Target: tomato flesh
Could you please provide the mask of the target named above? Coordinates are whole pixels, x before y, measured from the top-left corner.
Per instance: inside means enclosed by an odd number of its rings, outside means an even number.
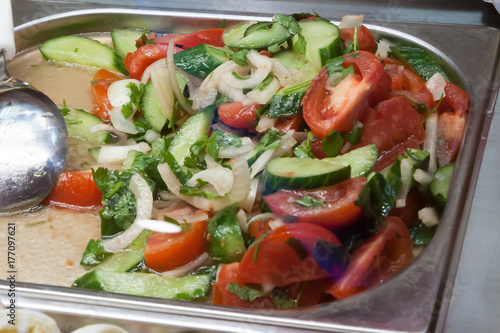
[[[95,104],[92,113],[98,117],[102,120],[108,122],[110,121],[110,112],[113,107],[109,101],[107,92],[111,83],[120,80],[120,77],[105,69],[100,69],[94,76],[91,82],[91,90],[93,94],[95,100]]]
[[[360,50],[368,51],[374,54],[377,48],[377,44],[373,35],[369,29],[363,25],[357,28],[357,36],[358,46]],[[355,28],[341,28],[339,30],[342,41],[350,40],[353,41],[355,34]]]
[[[202,221],[191,224],[191,229],[172,234],[155,232],[149,236],[145,248],[144,257],[146,266],[158,272],[166,271],[181,267],[189,263],[201,255],[206,250],[205,237],[205,233],[207,225],[207,221]]]
[[[321,239],[340,246],[340,242],[334,234],[328,230],[318,225],[307,223],[296,223],[294,224],[285,225],[273,230],[257,244],[248,249],[240,263],[237,280],[238,284],[255,283],[266,287],[286,286],[298,282],[326,278],[329,276],[328,272],[319,267],[312,255],[317,240]],[[290,238],[294,238],[296,242],[299,241],[306,251],[306,257],[300,258],[295,250],[288,243]]]
[[[244,129],[253,128],[255,123],[256,116],[256,112],[260,107],[262,105],[256,103],[246,106],[245,106],[240,102],[228,102],[221,104],[218,108],[218,113],[220,118],[225,124],[235,128],[240,128]]]
[[[95,184],[91,171],[74,171],[72,172],[62,172],[54,188],[44,200],[42,203],[46,205],[72,209],[90,209],[100,207],[102,199],[102,194]]]
[[[353,295],[383,282],[387,280],[402,270],[410,264],[413,257],[413,253],[411,237],[408,230],[402,221],[396,217],[388,217],[385,222],[385,225],[381,227],[373,237],[362,245],[354,252],[352,257],[344,274],[339,281],[326,291],[338,299]]]
[[[301,113],[294,116],[282,117],[277,119],[274,127],[283,133],[285,133],[290,130],[299,130],[303,122],[303,117],[302,113]]]
[[[135,51],[127,54],[124,60],[125,67],[129,73],[129,78],[140,80],[142,75],[147,67],[154,63],[156,61],[167,57],[168,44],[149,44],[143,46],[139,48]],[[174,53],[181,51],[182,49],[174,46]]]
[[[264,199],[274,213],[281,216],[292,216],[297,217],[299,222],[311,223],[320,225],[328,229],[344,227],[350,225],[362,216],[362,209],[354,203],[366,182],[365,177],[355,177],[334,185],[312,190],[280,190],[273,194],[264,197]],[[320,201],[325,203],[315,207],[305,207],[295,202],[303,196],[308,196]]]

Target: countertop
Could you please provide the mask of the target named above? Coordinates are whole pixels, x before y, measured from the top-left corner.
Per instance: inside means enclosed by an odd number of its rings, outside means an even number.
[[[500,162],[500,102],[494,107],[496,97],[491,100],[491,112],[488,116],[491,123],[490,130],[483,133],[486,144],[483,157],[456,275],[448,287],[450,293],[449,303],[439,315],[439,320],[435,329],[439,331],[452,332],[498,332],[500,323],[499,311],[500,307],[500,180],[497,173]],[[212,1],[198,0],[186,1],[150,0],[141,2],[136,0],[50,1],[26,0],[18,0],[13,2],[14,20],[16,25],[38,18],[57,13],[80,9],[118,6],[153,9],[164,8],[186,11],[195,9],[210,12],[223,11],[233,13],[242,12],[264,14],[301,12],[314,10],[328,17],[340,17],[346,14],[361,13],[373,21],[383,23],[384,20],[478,25],[500,28],[500,16],[495,10],[492,4],[477,0],[436,1],[428,0],[406,0],[373,1],[363,0],[356,2],[332,0],[315,0],[314,4],[301,1],[254,1],[246,0],[236,1],[230,0]]]

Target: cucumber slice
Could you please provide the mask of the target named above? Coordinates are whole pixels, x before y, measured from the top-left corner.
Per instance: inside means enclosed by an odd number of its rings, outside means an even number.
[[[268,163],[263,175],[262,181],[267,191],[273,192],[282,189],[313,189],[331,185],[341,182],[350,178],[351,167],[338,164],[334,164],[316,159],[282,158],[277,158]]]
[[[250,24],[249,22],[245,22],[238,24],[230,29],[230,30],[225,31],[223,34],[223,40],[225,45],[229,45],[235,42],[244,37],[244,34]]]
[[[111,142],[112,138],[110,134],[106,132],[96,133],[90,133],[90,128],[96,125],[103,124],[105,123],[99,118],[90,113],[83,110],[70,107],[61,108],[68,132],[68,136],[71,137],[87,141],[95,145],[99,145]]]
[[[375,164],[378,158],[378,150],[376,144],[369,144],[371,145],[364,146],[351,151],[345,154],[335,157],[322,159],[322,161],[351,167],[351,171],[350,178],[364,176],[368,174],[371,170]]]
[[[246,251],[245,243],[243,238],[234,206],[230,206],[220,211],[213,217],[209,219],[207,229],[207,252],[211,258],[223,263],[228,263],[240,261]]]
[[[98,270],[94,270],[73,281],[72,287],[74,287],[112,292],[126,294],[174,299],[190,300],[200,298],[205,296],[210,286],[211,277],[210,274],[204,274],[187,276],[179,278],[171,277],[164,277],[150,273],[120,273]]]
[[[137,29],[113,29],[111,32],[111,36],[115,50],[117,54],[124,58],[128,53],[133,52],[137,49],[136,44],[136,40],[140,39],[144,31]]]
[[[300,91],[287,94],[283,94],[283,89],[272,97],[268,113],[268,117],[273,118],[278,118],[286,116],[293,116],[298,114],[302,112],[302,101],[306,93],[308,87],[307,86]]]
[[[156,93],[152,79],[147,84],[145,88],[143,96],[141,102],[141,108],[145,119],[148,125],[154,130],[160,133],[165,125],[167,121],[167,117],[164,112],[163,112],[156,94]]]
[[[300,70],[307,62],[307,60],[302,55],[292,51],[293,50],[283,50],[281,51],[276,53],[272,55],[272,58],[275,58],[280,60],[282,64],[288,67],[291,67]]]
[[[394,46],[390,48],[396,57],[403,62],[411,65],[416,71],[419,76],[425,81],[432,77],[436,73],[441,73],[447,82],[449,79],[441,67],[431,56],[426,50],[416,47],[412,47]]]
[[[446,205],[450,184],[453,174],[455,163],[452,163],[441,167],[434,173],[434,178],[430,184],[429,189],[433,198],[435,201],[438,208],[442,209]]]
[[[264,30],[271,29],[272,27],[273,22],[258,22],[251,25],[246,29],[244,33],[244,37],[245,37],[258,30]]]
[[[203,79],[216,68],[225,62],[229,60],[229,53],[219,48],[206,44],[200,44],[200,45],[184,50],[174,54],[174,62],[177,67],[189,74],[201,79]]]
[[[180,166],[184,166],[184,159],[190,155],[190,149],[191,145],[204,136],[208,135],[212,122],[214,114],[215,106],[212,105],[200,111],[191,117],[180,127],[168,149]]]
[[[302,21],[298,23],[301,28],[301,33],[304,37],[306,41],[306,50],[305,57],[318,71],[325,65],[327,60],[338,56],[342,55],[342,42],[340,36],[338,27],[327,20],[322,19],[318,19],[314,21]],[[291,42],[298,43],[298,37],[295,35]]]
[[[289,32],[290,31],[280,24],[276,22],[272,23],[262,22],[265,24],[262,24],[257,27],[250,26],[247,30],[252,28],[251,32],[241,39],[229,45],[229,47],[239,49],[259,49],[267,47],[272,45],[279,44],[292,38],[293,34]]]
[[[114,253],[103,262],[96,267],[97,270],[104,271],[112,272],[121,273],[127,272],[136,267],[140,263],[141,263],[144,257],[144,251],[147,239],[151,232],[147,231],[143,231],[139,237],[135,240],[132,243],[126,250],[120,252]]]
[[[123,59],[110,47],[95,40],[80,36],[62,36],[47,41],[42,44],[39,49],[46,60],[50,60],[58,62],[76,64],[91,67],[101,68],[117,72],[121,72],[126,75],[128,74],[123,63]]]

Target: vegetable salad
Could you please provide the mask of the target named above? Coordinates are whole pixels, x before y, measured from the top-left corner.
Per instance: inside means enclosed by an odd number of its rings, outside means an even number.
[[[82,36],[57,37],[42,44],[39,50],[48,61],[99,68],[90,84],[95,102],[93,110],[80,110],[64,103],[60,108],[67,124],[69,136],[92,145],[89,150],[95,161],[93,170],[65,171],[44,204],[70,209],[99,209],[102,238],[90,240],[80,261],[89,271],[74,281],[73,286],[121,293],[186,300],[207,299],[214,304],[242,307],[280,309],[314,305],[351,296],[390,279],[413,261],[414,249],[429,244],[446,202],[455,159],[463,136],[469,101],[468,94],[451,82],[437,62],[423,49],[376,39],[359,16],[346,16],[338,26],[316,15],[302,14],[287,16],[276,14],[271,22],[244,22],[230,28],[223,27],[182,34],[162,35],[138,29],[112,30],[113,48]]]

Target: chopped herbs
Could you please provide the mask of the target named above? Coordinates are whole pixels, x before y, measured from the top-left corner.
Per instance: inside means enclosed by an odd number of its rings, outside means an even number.
[[[259,290],[253,289],[247,286],[240,286],[239,284],[232,282],[227,285],[227,290],[232,293],[239,297],[241,300],[249,302],[255,301],[254,300],[259,297],[261,297],[265,294],[263,292]]]
[[[348,260],[347,256],[342,247],[342,246],[331,243],[320,238],[318,238],[314,247],[313,256],[317,263],[319,267],[323,268],[329,275],[335,279],[339,277],[347,266]]]
[[[136,110],[141,108],[141,100],[145,90],[145,86],[142,82],[139,87],[135,84],[135,83],[131,82],[127,85],[127,88],[129,88],[131,92],[129,96],[130,96],[130,101],[122,106],[121,110],[124,117],[128,118],[136,112]]]
[[[324,201],[318,200],[312,197],[307,195],[304,195],[299,199],[294,202],[305,207],[316,207],[324,205],[325,203]]]
[[[164,221],[171,223],[178,226],[184,231],[186,232],[192,230],[192,225],[190,224],[185,220],[184,219],[183,223],[180,223],[176,220],[166,215],[163,216]]]
[[[182,186],[180,189],[180,194],[186,195],[189,196],[200,196],[208,199],[211,200],[219,198],[220,198],[224,197],[214,192],[208,191],[203,190],[199,188],[186,186]]]
[[[102,242],[99,238],[98,240],[90,239],[84,251],[80,264],[83,265],[97,265],[101,263],[104,259],[106,254]]]
[[[344,142],[341,135],[336,131],[335,130],[331,132],[322,140],[322,148],[323,152],[328,156],[326,157],[336,157],[340,151]]]
[[[315,158],[315,157],[311,149],[311,143],[312,141],[315,137],[313,133],[311,132],[307,132],[307,139],[293,149],[293,152],[296,157],[301,158]]]
[[[308,257],[308,253],[307,250],[299,239],[293,237],[289,237],[285,242],[288,246],[294,250],[300,260],[303,261]]]
[[[418,224],[409,229],[412,241],[414,246],[426,246],[429,244],[433,237],[438,226],[428,227],[420,221]]]
[[[352,130],[344,136],[344,138],[349,144],[354,145],[358,144],[360,142],[362,134],[362,126],[358,126],[358,125],[354,118],[353,120],[354,124]]]
[[[230,56],[230,59],[234,61],[237,65],[242,66],[246,66],[248,65],[247,60],[247,58],[246,58],[249,51],[248,49],[243,49],[235,52]]]

